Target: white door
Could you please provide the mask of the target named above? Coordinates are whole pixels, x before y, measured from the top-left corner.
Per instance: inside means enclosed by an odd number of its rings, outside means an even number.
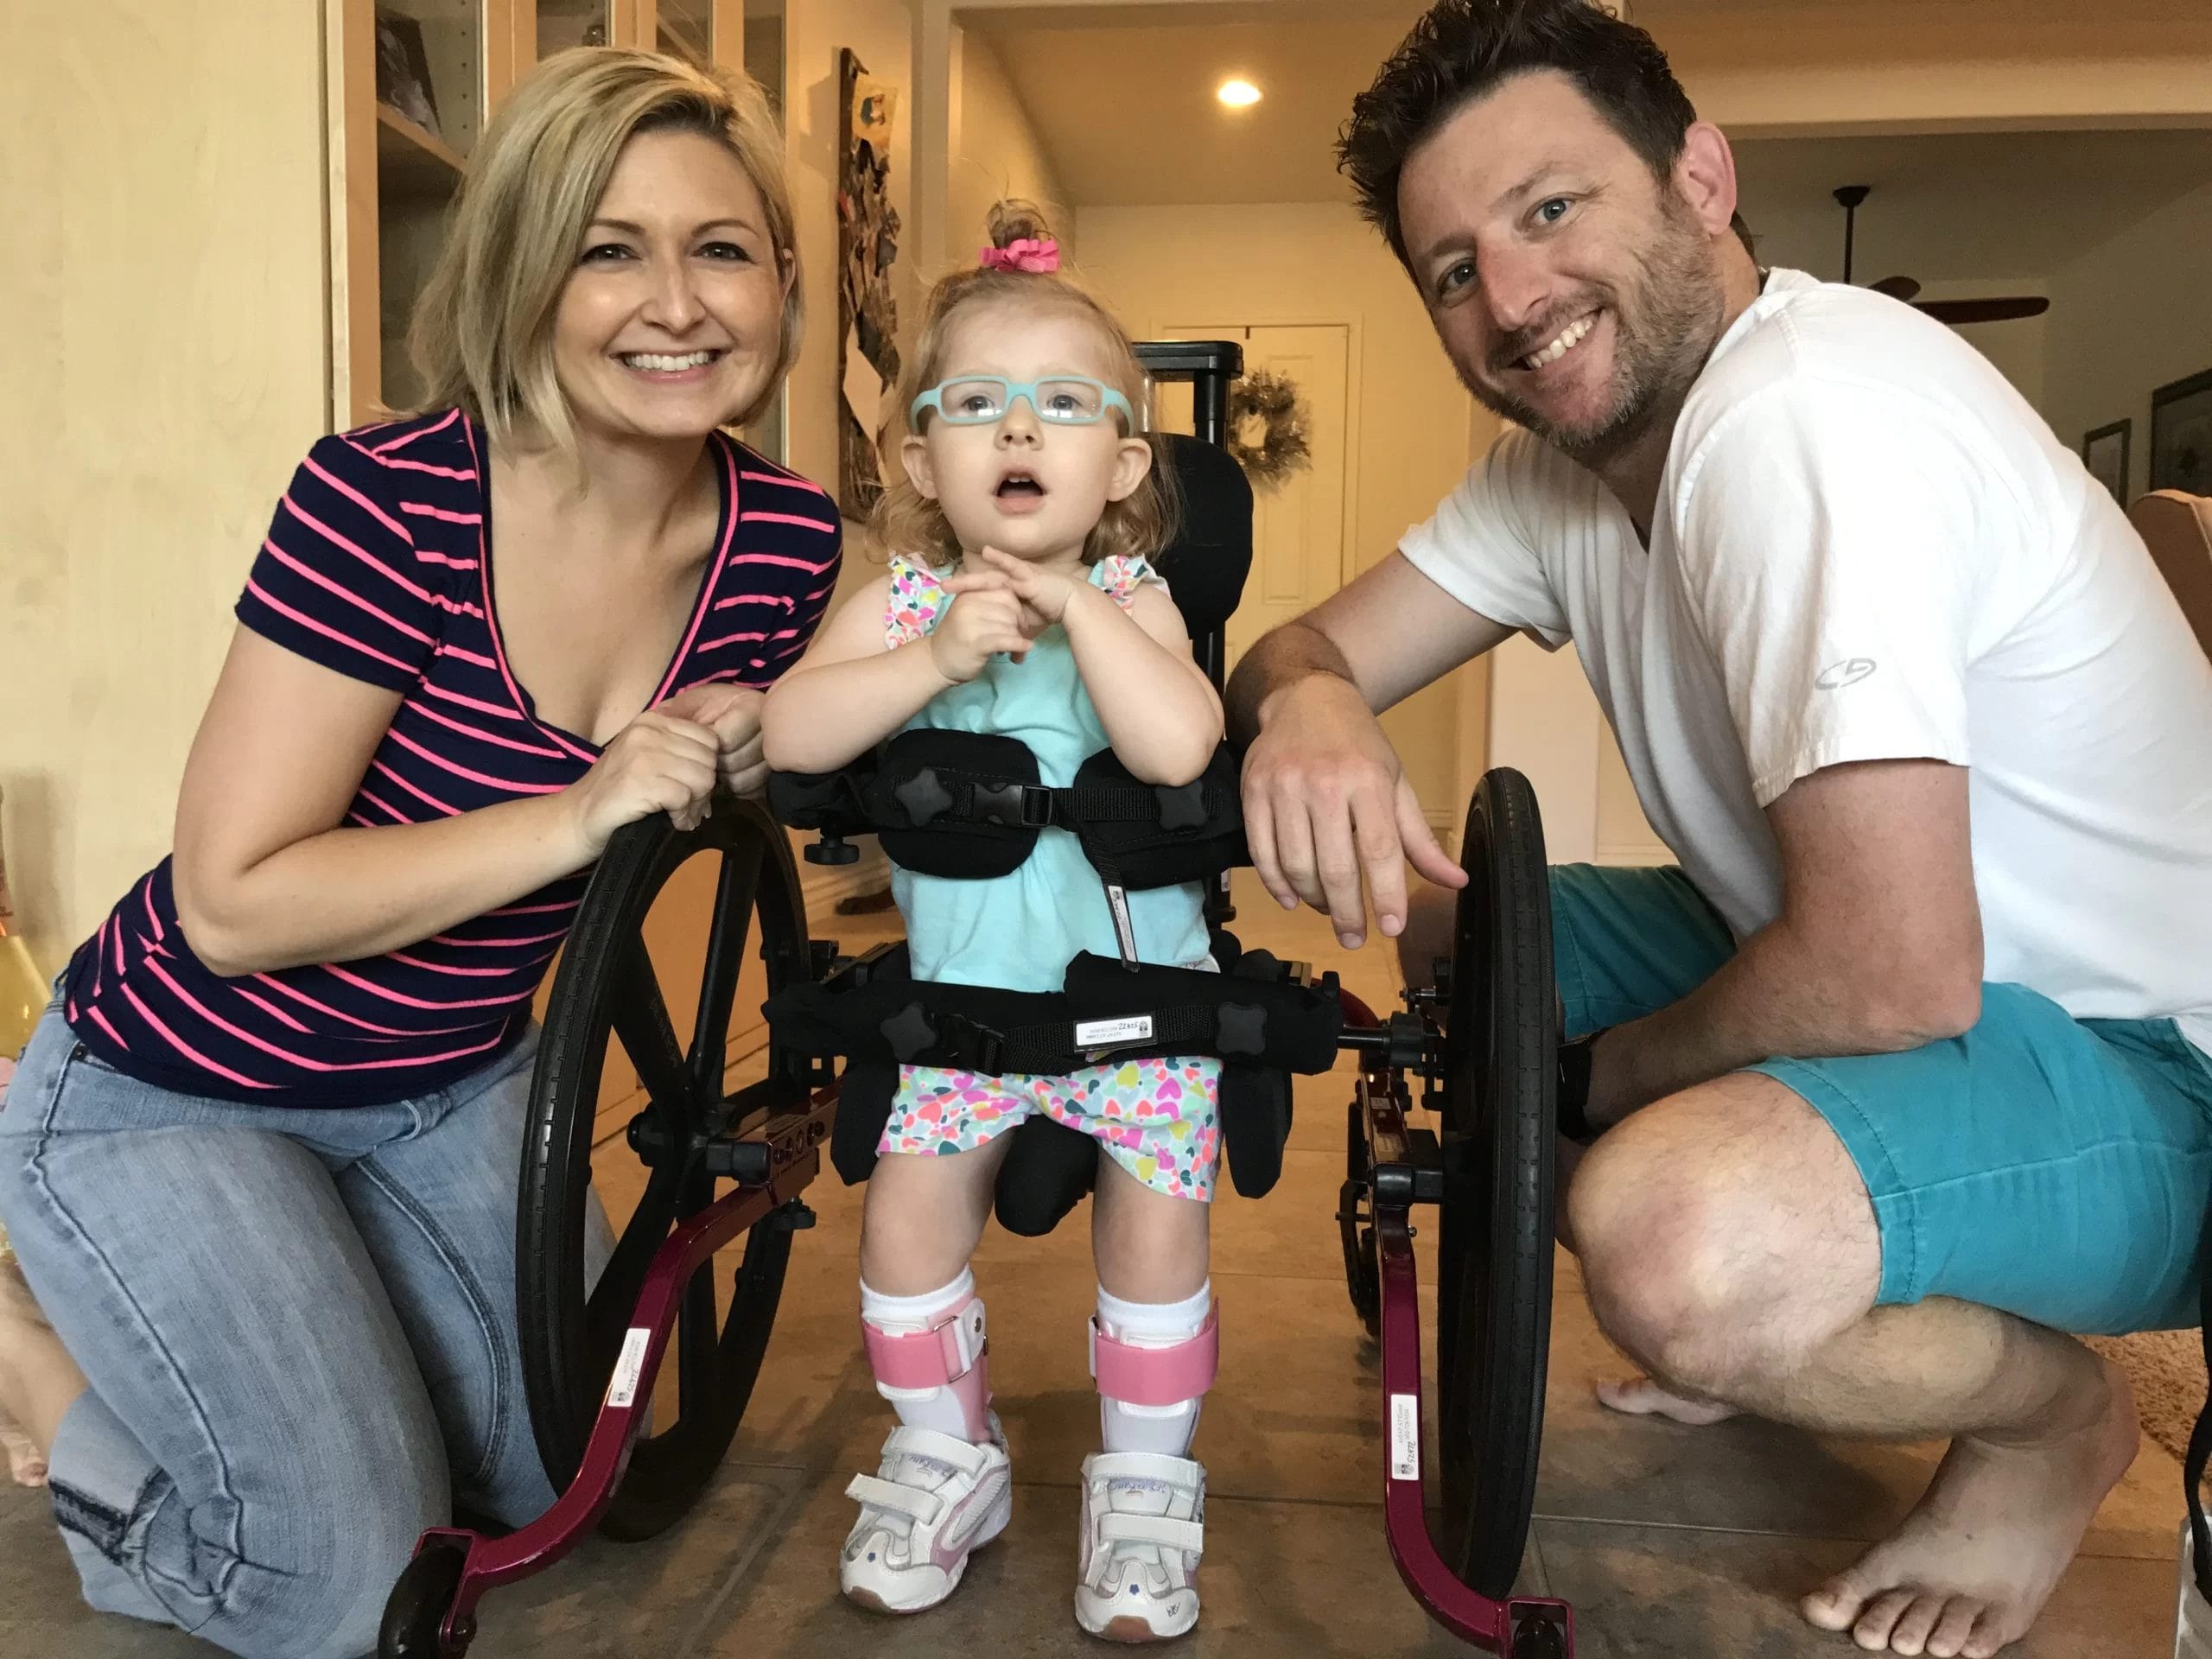
[[[1255,486],[1255,559],[1240,605],[1227,627],[1228,664],[1232,671],[1243,650],[1263,633],[1312,608],[1342,586],[1348,574],[1345,560],[1345,439],[1348,393],[1349,328],[1340,325],[1179,326],[1161,331],[1166,338],[1232,340],[1243,343],[1246,372],[1266,368],[1285,376],[1297,387],[1308,412],[1309,464],[1276,485]],[[1175,406],[1187,410],[1187,389]]]

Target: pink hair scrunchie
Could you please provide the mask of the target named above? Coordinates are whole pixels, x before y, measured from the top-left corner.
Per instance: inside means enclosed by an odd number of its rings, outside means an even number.
[[[980,264],[985,269],[1013,270],[1038,274],[1055,273],[1059,268],[1058,247],[1055,239],[1022,238],[1014,241],[1003,248],[988,246],[981,251]]]

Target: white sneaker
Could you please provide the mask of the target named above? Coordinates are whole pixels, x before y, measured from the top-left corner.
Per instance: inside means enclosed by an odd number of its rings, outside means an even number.
[[[1201,1605],[1194,1580],[1204,1545],[1204,1466],[1193,1460],[1156,1453],[1101,1453],[1087,1458],[1083,1466],[1082,1530],[1075,1605],[1077,1622],[1085,1631],[1109,1640],[1136,1643],[1171,1639],[1186,1634],[1196,1624]]]
[[[862,1508],[841,1555],[840,1577],[842,1593],[856,1604],[881,1612],[918,1613],[944,1600],[962,1580],[969,1553],[996,1538],[1011,1516],[1010,1463],[1001,1424],[992,1413],[989,1440],[978,1445],[931,1430],[900,1426],[887,1436],[877,1475],[855,1475],[846,1491]]]

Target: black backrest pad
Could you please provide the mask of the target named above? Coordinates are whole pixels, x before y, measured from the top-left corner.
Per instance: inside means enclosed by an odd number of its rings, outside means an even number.
[[[1237,607],[1254,556],[1253,491],[1242,467],[1225,450],[1185,434],[1158,434],[1172,459],[1181,499],[1181,524],[1177,541],[1154,560],[1193,639],[1223,627]]]

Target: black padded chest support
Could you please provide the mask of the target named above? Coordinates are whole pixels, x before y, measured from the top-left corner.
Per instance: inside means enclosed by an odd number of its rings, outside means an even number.
[[[1142,784],[1107,749],[1088,758],[1069,787],[1043,786],[1034,753],[1018,739],[993,734],[919,728],[897,734],[874,754],[834,773],[771,775],[768,800],[779,822],[833,836],[877,834],[887,855],[905,868],[933,875],[980,879],[1008,874],[1028,858],[1041,829],[1056,827],[1076,834],[1090,861],[1109,881],[1132,890],[1205,880],[1246,859],[1236,761],[1224,744],[1199,779],[1178,787]]]

